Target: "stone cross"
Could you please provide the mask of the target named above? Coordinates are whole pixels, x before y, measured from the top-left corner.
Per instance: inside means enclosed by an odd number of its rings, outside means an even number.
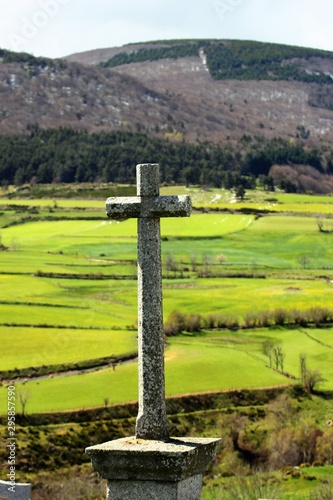
[[[141,439],[166,441],[169,437],[169,431],[165,405],[164,354],[163,314],[162,295],[162,277],[160,231],[160,217],[178,217],[191,216],[191,201],[189,196],[159,196],[159,164],[138,164],[137,169],[137,196],[108,198],[106,204],[108,218],[117,219],[138,218],[138,344],[139,366],[139,409],[136,424],[136,438]]]

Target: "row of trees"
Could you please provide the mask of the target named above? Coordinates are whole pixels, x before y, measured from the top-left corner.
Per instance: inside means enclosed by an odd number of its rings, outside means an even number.
[[[177,42],[169,43],[161,42],[157,47],[143,48],[129,52],[120,52],[107,61],[101,63],[101,67],[113,67],[125,64],[147,61],[153,61],[168,58],[179,58],[199,55],[199,49],[203,49],[207,59],[207,65],[213,78],[218,79],[265,80],[297,80],[309,83],[332,84],[332,78],[323,72],[318,71],[311,73],[305,71],[300,62],[295,62],[296,59],[307,59],[311,57],[318,57],[333,58],[331,52],[292,46],[250,41],[189,40],[181,43]]]
[[[285,45],[265,43],[250,41],[233,41],[227,44],[221,43],[209,43],[205,48],[205,52],[207,56],[207,64],[212,76],[216,79],[266,80],[294,80],[303,81],[309,83],[325,83],[329,84],[333,83],[332,78],[323,72],[309,73],[305,71],[300,62],[295,62],[296,59],[307,59],[311,57],[318,57],[333,58],[332,53],[318,50]]]
[[[333,174],[333,152],[316,148],[308,148],[302,142],[291,143],[282,139],[265,140],[261,137],[244,136],[236,146],[229,144],[223,147],[207,142],[192,144],[181,142],[173,142],[137,133],[113,131],[90,134],[84,130],[78,131],[68,128],[42,130],[36,125],[30,125],[27,136],[0,136],[0,183],[20,185],[24,183],[53,183],[92,182],[97,181],[121,183],[135,183],[135,160],[140,163],[149,162],[159,162],[161,169],[161,181],[168,184],[179,183],[224,187],[228,189],[241,186],[245,189],[254,188],[258,181],[266,190],[274,190],[275,185],[274,180],[270,175],[270,169],[275,164],[309,164],[319,173]],[[286,182],[282,175],[281,181]],[[298,186],[293,185],[296,191]]]
[[[169,58],[177,59],[175,58],[198,56],[198,51],[200,47],[200,42],[189,42],[179,44],[177,43],[166,46],[149,48],[143,48],[129,53],[123,52],[117,54],[107,61],[100,64],[103,67],[113,67],[125,64],[158,60]]]
[[[179,334],[183,332],[199,332],[204,329],[221,329],[225,328],[230,329],[248,328],[278,326],[300,326],[305,327],[311,325],[320,326],[333,323],[333,310],[323,307],[315,306],[302,311],[297,309],[287,310],[283,308],[279,308],[274,310],[267,310],[247,313],[243,320],[231,315],[217,313],[204,316],[200,314],[188,314],[175,310],[170,313],[165,322],[164,329],[166,336],[170,336]],[[283,370],[283,358],[277,354],[275,359],[278,359],[276,368]],[[269,350],[267,346],[265,353],[268,355]]]

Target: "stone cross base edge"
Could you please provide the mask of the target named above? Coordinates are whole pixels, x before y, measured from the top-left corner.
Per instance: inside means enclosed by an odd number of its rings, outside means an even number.
[[[133,437],[127,437],[87,448],[86,453],[90,456],[94,467],[104,479],[108,479],[107,500],[121,500],[125,499],[146,500],[150,499],[167,500],[200,500],[202,485],[202,475],[214,458],[220,439],[212,438],[171,438],[167,441],[144,440]]]
[[[6,481],[0,480],[0,499],[17,500],[31,500],[31,483],[17,483],[14,481]]]

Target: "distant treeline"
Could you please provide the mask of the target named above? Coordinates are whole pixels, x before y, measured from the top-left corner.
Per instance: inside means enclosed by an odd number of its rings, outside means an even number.
[[[228,189],[241,185],[246,189],[255,187],[257,177],[263,186],[274,190],[273,180],[269,176],[270,167],[275,164],[284,165],[309,165],[319,173],[333,173],[333,156],[332,151],[306,147],[302,141],[292,143],[282,139],[266,140],[260,137],[243,136],[237,146],[228,145],[224,147],[208,142],[192,144],[181,142],[172,142],[138,133],[124,132],[102,132],[91,134],[84,130],[76,131],[70,128],[48,129],[41,129],[36,125],[31,125],[27,136],[0,136],[0,181],[1,185],[32,183],[53,183],[94,182],[135,183],[135,163],[160,163],[161,182],[166,184],[181,183],[224,187]],[[284,189],[297,192],[297,187],[292,185],[280,185]]]
[[[262,80],[295,80],[307,82],[322,83],[333,83],[332,77],[322,72],[307,72],[304,68],[300,59],[308,59],[312,57],[323,57],[333,59],[333,53],[321,51],[313,49],[268,43],[264,43],[248,41],[234,41],[229,44],[210,44],[204,49],[207,56],[207,64],[211,74],[216,79]]]
[[[261,80],[295,80],[309,83],[332,84],[333,80],[332,76],[319,69],[312,71],[307,70],[303,61],[312,58],[324,58],[333,59],[333,52],[314,49],[278,44],[251,41],[229,40],[215,40],[203,39],[201,40],[177,40],[152,42],[156,47],[143,48],[129,52],[120,52],[107,61],[100,63],[100,66],[108,68],[131,63],[160,60],[168,58],[199,57],[199,50],[203,49],[209,71],[214,79]],[[68,65],[67,61],[59,59],[55,60],[42,57],[36,57],[25,52],[18,53],[0,48],[0,62],[7,63],[25,63],[34,75],[35,68],[63,68]]]
[[[198,51],[200,47],[200,43],[196,42],[192,42],[190,43],[184,43],[172,45],[165,47],[160,47],[145,49],[143,48],[131,53],[122,52],[117,54],[108,61],[100,63],[102,67],[112,67],[135,62],[140,62],[158,60],[168,58],[177,58],[194,56],[198,56]]]
[[[166,46],[165,42],[160,42],[165,46],[150,48],[142,48],[130,53],[122,52],[117,54],[107,61],[100,64],[104,67],[114,67],[119,65],[170,58],[177,58],[193,56],[199,56],[199,49],[203,49],[206,56],[207,66],[213,78],[218,79],[261,80],[295,80],[316,83],[333,83],[332,77],[320,71],[307,72],[301,60],[317,57],[333,58],[333,53],[327,51],[277,44],[248,41],[190,40],[181,42],[170,43]]]
[[[21,63],[25,64],[30,68],[37,67],[43,68],[48,67],[59,68],[59,69],[67,67],[67,61],[60,59],[52,59],[44,57],[36,57],[31,54],[24,52],[15,52],[0,48],[0,62],[5,64],[8,63]]]

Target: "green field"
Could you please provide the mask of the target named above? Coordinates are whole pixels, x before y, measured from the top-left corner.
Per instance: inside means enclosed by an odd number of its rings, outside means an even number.
[[[24,368],[32,366],[37,367],[43,365],[53,365],[63,363],[75,363],[86,359],[89,352],[90,359],[122,355],[128,353],[136,352],[136,336],[134,332],[117,330],[95,330],[30,328],[17,327],[9,330],[10,327],[0,327],[1,344],[6,356],[2,358],[1,366],[2,370],[10,370],[18,366],[18,352],[21,353],[19,367]]]
[[[86,360],[125,355],[136,351],[137,291],[136,286],[136,220],[108,221],[104,214],[104,201],[95,200],[2,199],[0,203],[0,244],[0,307],[1,371],[76,363]],[[227,207],[229,212],[194,212],[190,218],[161,220],[162,246],[164,318],[176,309],[184,314],[223,315],[243,325],[249,315],[279,309],[304,311],[316,307],[333,308],[333,234],[329,230],[319,231],[318,218],[329,228],[333,198],[254,192],[243,203],[235,203],[231,193],[223,190],[203,191],[175,187],[162,189],[162,194],[190,193],[195,207],[205,206],[215,210]],[[241,330],[227,334],[225,330],[209,332],[199,337],[185,336],[169,339],[166,351],[167,394],[214,391],[231,388],[258,387],[291,383],[288,378],[267,368],[262,352],[262,344],[268,337],[280,343],[286,351],[286,371],[298,377],[299,354],[306,351],[311,368],[321,370],[326,380],[322,388],[331,389],[333,385],[332,362],[332,330],[328,327],[319,329]],[[101,405],[105,396],[115,403],[137,399],[135,362],[128,364],[84,374],[49,378],[25,382],[32,395],[29,404],[31,412],[78,408]],[[269,204],[272,213],[252,214],[237,213],[242,208],[267,209]],[[0,411],[4,411],[4,401],[1,397]],[[26,213],[31,215],[30,219],[22,220]],[[109,378],[113,385],[107,390]],[[9,220],[16,223],[5,227]],[[66,391],[66,401],[61,394]],[[238,350],[240,344],[247,347]]]
[[[169,340],[165,353],[166,367],[166,394],[170,396],[178,394],[273,386],[290,384],[291,380],[270,369],[262,350],[263,341],[268,340],[283,345],[285,352],[285,371],[298,378],[299,355],[306,353],[309,365],[315,367],[319,366],[326,379],[323,388],[331,389],[333,382],[333,333],[331,329],[271,328],[265,329],[246,330],[239,332],[202,332],[196,335],[186,334]],[[29,391],[29,412],[55,411],[86,408],[92,406],[102,406],[105,397],[111,403],[118,403],[135,400],[137,392],[137,362],[132,362],[119,366],[76,375],[57,376],[36,380],[17,383],[17,390],[24,388]],[[23,367],[29,365],[29,359],[35,363],[52,364],[62,362],[78,361],[89,355],[99,357],[111,354],[117,355],[135,349],[135,332],[114,331],[108,332],[65,331],[52,331],[47,334],[40,329],[33,330],[29,346],[23,329],[19,330],[5,346],[12,363],[7,366],[12,368],[15,361],[15,349],[22,349],[21,363]],[[6,388],[0,388],[0,392],[5,396]],[[5,411],[4,403],[0,408],[1,413]],[[0,397],[1,401],[5,403],[5,397]]]
[[[165,338],[165,376],[169,421],[173,435],[222,436],[222,443],[215,466],[206,476],[202,499],[220,499],[222,491],[231,491],[239,477],[251,481],[254,469],[239,451],[261,453],[264,466],[269,465],[272,447],[270,439],[280,431],[268,408],[279,400],[267,400],[267,394],[291,395],[294,414],[283,429],[291,446],[311,447],[307,440],[324,432],[329,447],[331,433],[327,423],[332,419],[333,359],[333,197],[249,191],[242,202],[237,201],[232,192],[218,189],[204,190],[174,186],[161,189],[162,194],[191,194],[194,210],[190,218],[161,220],[164,321],[167,327],[177,314],[199,326]],[[134,186],[101,186],[85,200],[79,193],[89,193],[85,186],[53,186],[20,188],[21,200],[13,188],[0,198],[0,415],[6,415],[8,386],[15,384],[19,447],[18,479],[40,485],[51,483],[50,492],[57,491],[55,470],[66,471],[71,478],[81,474],[85,485],[90,474],[90,466],[79,471],[84,446],[131,434],[135,424],[133,406],[123,404],[138,400],[137,330],[137,224],[136,220],[112,221],[106,220],[103,195],[110,189],[110,195],[135,194]],[[277,498],[310,500],[310,492],[327,490],[332,467],[326,457],[320,467],[294,467],[273,466],[273,476],[280,489]],[[300,388],[300,356],[305,356],[309,372],[320,376],[320,394],[311,396]],[[266,345],[283,351],[283,369],[278,369],[265,349]],[[239,433],[238,450],[230,442],[234,422]],[[6,443],[7,427],[0,425],[0,443]],[[31,198],[31,189],[43,192],[48,198]],[[84,409],[90,411],[85,421],[78,421]],[[273,498],[277,495],[264,492],[256,497]],[[7,468],[4,444],[0,457]],[[308,462],[297,456],[294,463]],[[71,421],[71,410],[78,410]],[[64,423],[54,424],[54,418]]]

